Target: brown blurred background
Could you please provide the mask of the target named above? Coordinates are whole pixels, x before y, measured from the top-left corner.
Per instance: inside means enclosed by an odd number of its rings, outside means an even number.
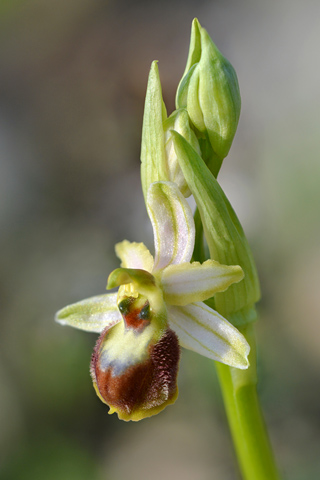
[[[174,107],[174,93],[186,62],[191,21],[196,15],[238,73],[243,105],[239,128],[230,155],[224,162],[220,179],[243,224],[255,254],[261,278],[263,298],[259,305],[260,321],[256,326],[259,344],[260,393],[275,452],[286,480],[315,480],[320,478],[319,287],[320,249],[319,207],[320,203],[319,120],[320,89],[319,34],[320,3],[314,0],[257,1],[253,0],[188,1],[44,0],[1,0],[0,5],[0,251],[1,321],[0,380],[0,477],[4,480],[116,480],[137,479],[239,480],[213,362],[184,350],[179,379],[180,396],[176,404],[157,416],[137,424],[120,422],[95,396],[87,368],[96,336],[56,325],[53,321],[54,312],[67,304],[103,292],[109,272],[118,265],[113,248],[119,240],[144,241],[152,248],[151,231],[146,214],[139,181],[139,153],[144,98],[150,62],[158,58],[164,95],[169,113]]]

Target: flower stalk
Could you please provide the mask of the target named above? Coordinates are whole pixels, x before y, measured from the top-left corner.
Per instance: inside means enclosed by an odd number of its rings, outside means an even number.
[[[275,461],[271,445],[263,416],[257,391],[257,381],[256,362],[255,341],[253,329],[253,324],[243,327],[238,328],[246,338],[251,347],[251,351],[249,356],[250,366],[247,371],[241,371],[216,362],[215,364],[221,388],[229,425],[242,476],[244,480],[280,480],[280,476]]]

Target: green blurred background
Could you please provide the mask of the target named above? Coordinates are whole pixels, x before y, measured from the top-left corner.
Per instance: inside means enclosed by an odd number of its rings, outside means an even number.
[[[152,249],[152,236],[143,201],[139,177],[139,158],[143,105],[150,61],[158,59],[164,95],[169,112],[174,108],[174,94],[187,58],[191,21],[196,15],[238,73],[243,105],[239,128],[230,154],[223,164],[220,180],[242,222],[253,249],[261,277],[263,298],[259,305],[260,319],[256,326],[259,345],[260,394],[276,455],[286,480],[315,480],[320,478],[319,323],[320,207],[319,116],[320,95],[319,34],[320,2],[313,0],[132,1],[72,0],[0,0],[0,231],[1,339],[0,362],[0,418],[1,480],[88,480],[138,480],[142,479],[227,480],[239,479],[213,363],[188,351],[183,351],[179,380],[180,395],[178,401],[159,415],[136,424],[122,422],[107,413],[107,408],[96,398],[87,367],[96,336],[56,325],[53,321],[54,312],[69,303],[104,292],[108,273],[119,264],[112,249],[118,240],[144,241]]]

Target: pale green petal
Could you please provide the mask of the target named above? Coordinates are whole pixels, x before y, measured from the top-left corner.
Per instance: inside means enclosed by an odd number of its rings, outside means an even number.
[[[126,240],[116,244],[115,248],[116,254],[121,261],[121,267],[125,268],[142,269],[151,272],[153,267],[154,262],[153,257],[147,248],[143,243],[130,242]]]
[[[193,252],[195,235],[194,221],[190,207],[176,185],[171,182],[154,182],[150,187],[148,192],[147,207],[148,213],[153,227],[155,246],[155,256],[154,271],[164,268],[170,264],[178,264],[190,261]]]
[[[183,347],[187,348],[207,357],[237,368],[244,369],[249,367],[248,356],[250,349],[249,345],[243,335],[225,319],[215,311],[200,301],[184,307],[168,307],[168,314],[170,327],[175,331],[179,338],[179,342]]]
[[[164,293],[164,298],[167,303],[174,305],[186,305],[193,302],[203,301],[213,296],[215,293],[225,291],[231,284],[241,281],[244,275],[240,266],[231,266],[223,265],[213,260],[208,260],[202,264],[196,262],[189,264],[171,265],[164,269],[161,276],[161,283]]]
[[[104,328],[112,326],[122,320],[122,317],[117,307],[117,293],[113,293],[111,294],[105,294],[89,298],[68,306],[57,312],[55,319],[60,324],[74,327],[85,331],[98,333],[102,332]]]

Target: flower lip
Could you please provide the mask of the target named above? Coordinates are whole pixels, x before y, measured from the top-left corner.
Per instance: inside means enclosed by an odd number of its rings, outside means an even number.
[[[174,331],[166,326],[161,332],[153,322],[149,322],[146,328],[138,329],[127,328],[126,321],[120,323],[113,328],[104,330],[96,344],[92,358],[90,371],[95,389],[100,399],[110,407],[109,413],[117,412],[120,419],[136,421],[157,413],[176,400],[178,392],[176,382],[179,364],[180,350],[178,339]],[[136,304],[142,303],[142,299],[129,299],[125,308],[129,305],[130,313],[134,316],[139,309],[135,309]],[[141,310],[144,317],[148,311],[144,303]]]

